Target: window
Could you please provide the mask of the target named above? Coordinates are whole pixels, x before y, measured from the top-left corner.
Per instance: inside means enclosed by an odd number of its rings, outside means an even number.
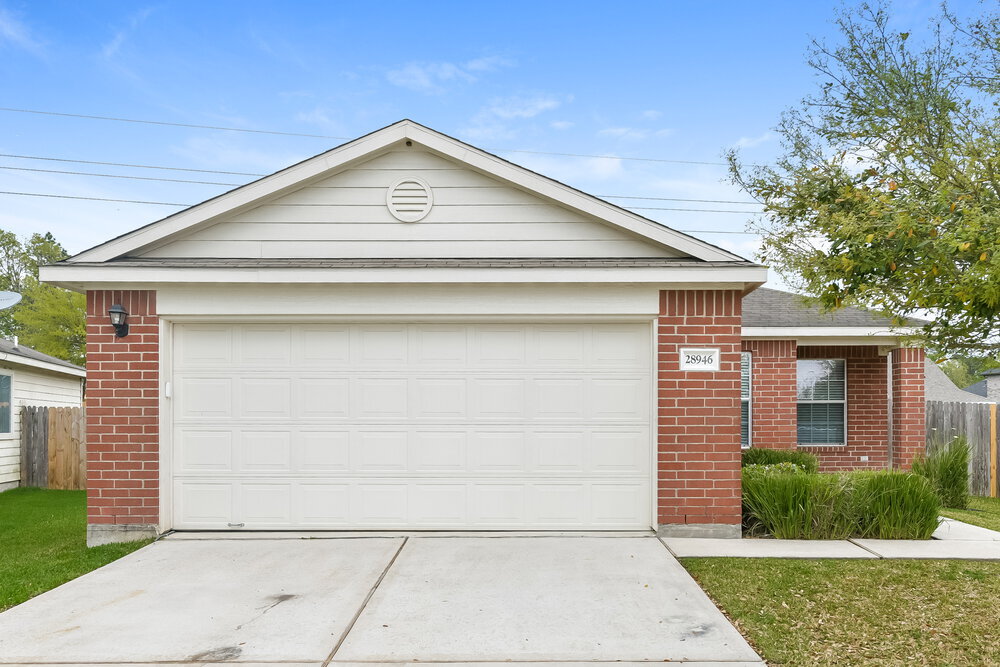
[[[752,381],[751,364],[752,364],[750,352],[741,352],[741,447],[749,447],[751,443],[751,387]]]
[[[797,402],[798,444],[803,445],[846,445],[846,364],[844,359],[827,359],[823,360],[797,360]]]
[[[0,434],[10,434],[12,431],[12,409],[11,405],[12,401],[12,377],[9,375],[0,374]]]

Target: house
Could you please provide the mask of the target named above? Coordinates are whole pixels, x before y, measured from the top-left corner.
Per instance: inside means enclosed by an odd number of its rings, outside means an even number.
[[[21,473],[20,428],[20,407],[27,406],[78,407],[82,405],[86,372],[83,368],[9,340],[0,339],[0,492],[19,486]]]
[[[829,466],[906,465],[923,444],[923,351],[905,348],[883,323],[809,320],[801,326],[762,313],[744,329],[743,299],[766,281],[766,268],[410,121],[404,120],[42,269],[42,280],[88,294],[88,540],[92,544],[150,535],[169,529],[294,529],[659,530],[662,534],[740,536],[741,402],[753,431],[749,444],[794,447],[801,431]],[[801,357],[810,379],[809,399],[796,400],[796,365]],[[835,415],[843,415],[846,376],[846,442],[835,443]],[[751,366],[759,388],[741,400],[745,366]]]
[[[964,389],[965,393],[971,393],[979,396],[989,402],[1000,402],[1000,368],[986,371],[982,373],[983,379]]]
[[[929,359],[925,359],[925,400],[930,401],[957,402],[973,402],[977,403],[994,402],[987,399],[985,389],[985,380],[964,389],[960,389],[937,364]],[[981,384],[982,389],[981,393],[973,389]]]

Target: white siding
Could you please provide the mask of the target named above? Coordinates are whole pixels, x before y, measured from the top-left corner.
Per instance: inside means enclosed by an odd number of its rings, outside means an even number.
[[[422,150],[388,152],[349,170],[315,182],[256,207],[147,250],[144,257],[254,257],[277,258],[318,257],[343,258],[412,257],[676,257],[682,253],[631,234]],[[386,207],[386,189],[403,177],[419,177],[433,190],[434,205],[427,217],[416,223],[399,222]]]
[[[40,370],[30,370],[8,363],[0,363],[0,373],[12,374],[12,433],[0,435],[0,488],[16,483],[20,480],[20,407],[25,406],[43,405],[57,407],[73,407],[82,405],[83,378],[65,376]]]

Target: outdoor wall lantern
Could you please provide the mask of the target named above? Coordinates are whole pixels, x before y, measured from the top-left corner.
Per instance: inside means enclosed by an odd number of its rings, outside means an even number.
[[[111,323],[115,330],[116,337],[122,338],[128,335],[129,326],[127,322],[128,312],[119,304],[115,304],[109,309],[108,313]]]

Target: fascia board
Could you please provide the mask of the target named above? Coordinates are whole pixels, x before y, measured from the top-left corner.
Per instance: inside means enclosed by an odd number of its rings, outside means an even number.
[[[122,284],[140,285],[182,283],[289,283],[293,284],[360,283],[645,283],[662,284],[666,289],[672,284],[701,285],[709,288],[713,285],[758,283],[766,280],[767,269],[763,267],[720,267],[536,268],[258,268],[137,267],[108,264],[101,266],[75,266],[71,263],[41,267],[40,276],[43,282],[78,291],[100,288],[123,289]]]

